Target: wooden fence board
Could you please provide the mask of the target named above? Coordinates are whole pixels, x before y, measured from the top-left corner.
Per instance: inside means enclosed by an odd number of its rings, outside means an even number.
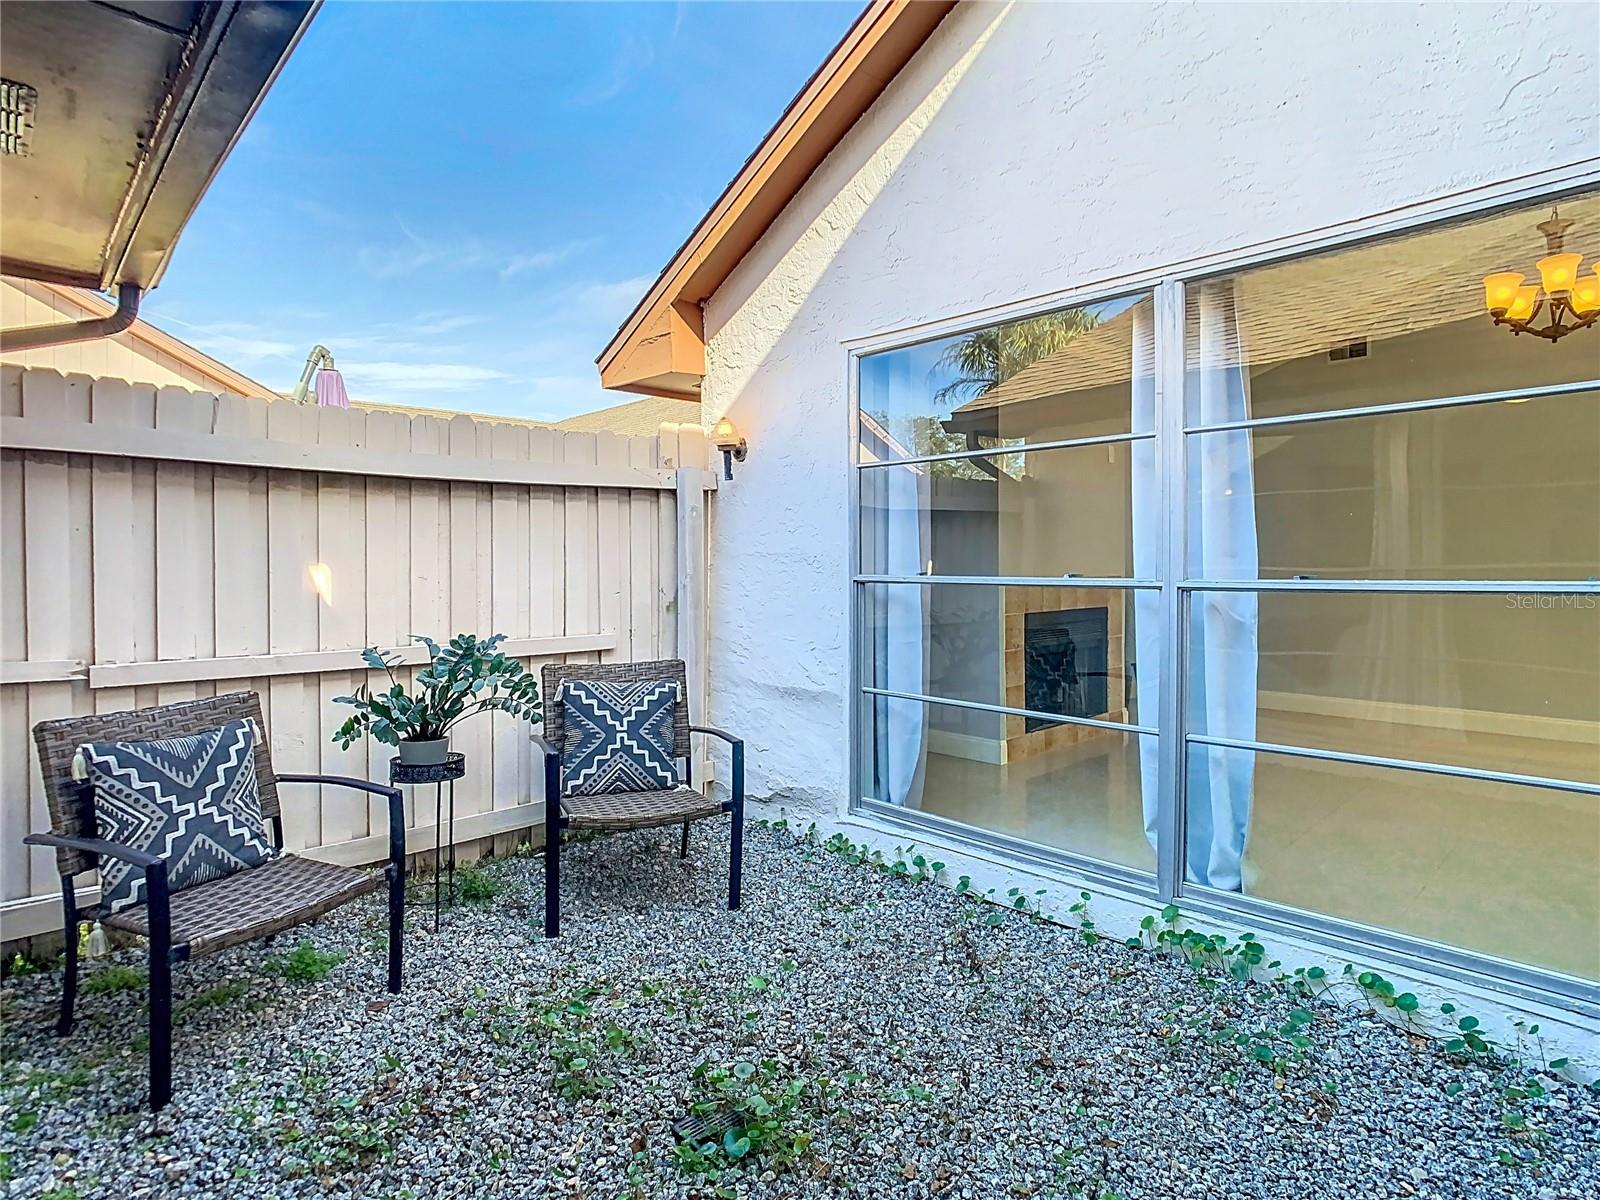
[[[36,720],[242,690],[260,693],[275,762],[282,771],[327,770],[385,779],[392,748],[368,743],[340,752],[329,736],[347,714],[331,697],[383,676],[366,670],[358,652],[369,642],[402,653],[407,680],[422,658],[410,635],[505,632],[508,649],[536,671],[544,660],[671,656],[677,647],[677,460],[658,439],[624,439],[453,416],[333,410],[7,367],[0,375],[0,600],[0,664],[0,917],[6,939],[42,932],[58,920],[53,853],[26,851],[20,837],[48,822],[29,731]],[[460,726],[455,743],[472,761],[458,792],[459,841],[490,839],[506,850],[542,821],[542,777],[522,725],[498,714]],[[286,845],[337,861],[370,862],[385,854],[384,807],[331,789],[292,788],[284,794]],[[407,823],[431,848],[433,805],[407,795]],[[312,567],[328,567],[331,599],[319,597]]]

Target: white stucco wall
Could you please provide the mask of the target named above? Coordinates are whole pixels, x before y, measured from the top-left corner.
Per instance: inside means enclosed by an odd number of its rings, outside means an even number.
[[[702,415],[708,424],[728,413],[750,441],[750,456],[714,499],[710,587],[712,720],[739,730],[749,742],[750,791],[831,824],[847,819],[848,544],[847,342],[1308,234],[1598,159],[1600,10],[1591,5],[1083,5],[962,3],[818,171],[706,307],[707,362]]]

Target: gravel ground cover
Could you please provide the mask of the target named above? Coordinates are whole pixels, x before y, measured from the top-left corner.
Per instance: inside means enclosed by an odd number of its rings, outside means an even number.
[[[48,971],[7,982],[0,1087],[0,1173],[10,1196],[89,1197],[854,1197],[1039,1198],[1302,1197],[1336,1188],[1349,1196],[1592,1198],[1600,1194],[1600,1096],[1535,1067],[1458,1054],[1376,1019],[1352,988],[1314,1000],[1192,969],[1181,956],[1125,947],[866,865],[781,830],[751,828],[743,912],[724,912],[726,834],[700,826],[688,861],[675,858],[673,830],[574,842],[566,856],[564,938],[549,945],[538,934],[542,868],[535,857],[488,863],[434,936],[426,887],[414,890],[405,994],[383,994],[381,899],[337,913],[286,944],[236,949],[179,971],[174,1103],[155,1119],[144,1110],[143,999],[137,950],[88,964],[78,1032],[62,1041],[48,1031],[60,975]],[[743,1117],[719,1142],[681,1149],[671,1123],[695,1109]]]

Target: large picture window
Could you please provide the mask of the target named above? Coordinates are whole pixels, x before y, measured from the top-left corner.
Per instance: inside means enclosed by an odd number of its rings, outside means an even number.
[[[1424,954],[1434,942],[1496,971],[1600,979],[1600,626],[1600,323],[1550,341],[1497,322],[1485,308],[1485,275],[1531,266],[1543,254],[1548,202],[1232,274],[1192,280],[858,359],[857,764],[861,802],[939,817],[1115,873],[1143,873],[1163,899],[1194,893],[1226,906],[1234,896],[1325,928],[1350,921]],[[1567,249],[1600,256],[1600,194],[1561,199]]]
[[[1157,622],[1155,578],[1151,497],[1134,493],[1135,472],[1149,473],[1154,417],[1152,360],[1135,352],[1149,347],[1151,297],[1140,295],[1000,325],[863,359],[860,364],[858,634],[862,650],[861,759],[866,799],[1133,870],[1154,871],[1154,848],[1145,834],[1144,792],[1155,795],[1154,715],[1141,713],[1133,660],[1140,621]]]

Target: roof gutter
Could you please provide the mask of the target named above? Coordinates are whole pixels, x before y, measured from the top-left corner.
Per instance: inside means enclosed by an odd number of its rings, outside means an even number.
[[[110,315],[80,321],[29,326],[0,332],[0,351],[19,352],[108,337],[126,331],[137,319],[143,291],[138,285],[123,283],[118,286],[118,306]]]

